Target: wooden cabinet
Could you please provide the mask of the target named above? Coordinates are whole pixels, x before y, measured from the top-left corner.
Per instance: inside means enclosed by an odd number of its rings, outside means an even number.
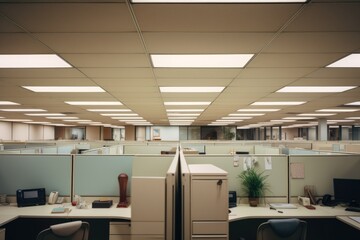
[[[109,240],[131,240],[131,226],[130,222],[110,222],[109,227]]]
[[[228,187],[227,172],[211,164],[189,164],[189,168],[191,179],[190,189],[191,219],[191,231],[192,239],[207,239],[216,240],[220,239],[223,240],[228,239]]]

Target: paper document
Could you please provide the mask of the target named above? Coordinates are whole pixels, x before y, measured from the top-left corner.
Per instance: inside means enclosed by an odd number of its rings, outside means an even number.
[[[360,223],[360,217],[350,217],[351,219],[359,223]]]
[[[269,204],[270,206],[270,208],[279,209],[296,209],[297,207],[297,206],[293,204],[283,203],[273,203]]]

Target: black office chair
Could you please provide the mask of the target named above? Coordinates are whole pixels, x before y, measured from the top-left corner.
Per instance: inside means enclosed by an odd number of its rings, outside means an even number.
[[[72,221],[74,222],[70,222],[53,225],[46,229],[40,232],[37,237],[37,240],[88,240],[89,230],[89,223],[80,221]]]
[[[271,219],[266,222],[261,224],[258,228],[257,233],[257,240],[305,240],[306,238],[307,226],[307,222],[297,219]]]

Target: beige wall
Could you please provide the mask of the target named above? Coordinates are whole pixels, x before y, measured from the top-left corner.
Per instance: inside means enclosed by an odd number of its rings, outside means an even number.
[[[135,126],[125,126],[125,140],[127,141],[131,141],[135,140]]]
[[[85,130],[86,132],[85,134],[86,140],[101,140],[101,127],[95,126],[93,127],[87,126]]]
[[[31,124],[33,125],[29,125],[29,140],[43,140],[44,132],[44,127],[41,125],[37,125]]]
[[[282,131],[284,136],[285,134],[286,138],[287,139],[281,139],[284,140],[292,140],[296,137],[298,137],[298,129],[296,128],[290,128],[284,129],[283,127]]]
[[[44,132],[43,139],[46,140],[54,140],[55,138],[55,128],[51,126],[44,126]]]
[[[12,123],[8,122],[0,122],[0,140],[12,140]]]
[[[0,123],[0,140],[5,141],[5,140],[12,141],[17,141],[40,140],[54,140],[54,134],[55,136],[54,127],[52,126],[46,126],[30,124],[21,123],[1,122]]]
[[[28,124],[18,123],[13,123],[12,132],[12,140],[19,141],[25,141],[29,140],[29,126]]]

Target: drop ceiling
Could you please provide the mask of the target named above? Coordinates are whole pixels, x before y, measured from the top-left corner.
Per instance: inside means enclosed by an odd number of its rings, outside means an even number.
[[[80,119],[119,126],[127,124],[95,112],[86,111],[92,106],[70,106],[64,101],[119,101],[124,105],[116,107],[129,109],[154,125],[169,125],[166,109],[183,108],[188,110],[189,106],[165,106],[164,102],[208,101],[212,102],[191,125],[206,125],[234,113],[239,109],[256,108],[252,103],[258,101],[307,101],[301,106],[281,106],[281,111],[271,112],[232,125],[241,126],[296,116],[301,113],[313,113],[322,108],[337,108],[351,102],[360,101],[360,87],[341,93],[277,93],[276,91],[286,86],[360,86],[360,68],[325,68],[330,64],[352,53],[360,53],[360,2],[356,0],[313,0],[306,3],[278,4],[134,4],[127,0],[30,1],[8,1],[0,0],[0,54],[57,54],[70,64],[73,68],[33,69],[0,68],[0,101],[11,101],[21,104],[20,108],[39,108],[51,113],[67,113]],[[149,54],[241,54],[255,54],[244,68],[153,68]],[[34,93],[20,86],[100,86],[105,93]],[[161,93],[158,87],[191,86],[198,87],[221,86],[226,88],[220,93]],[[13,119],[20,118],[57,123],[65,123],[60,120],[52,120],[41,117],[26,116],[22,113],[0,112],[0,117]],[[325,118],[334,120],[360,116],[359,112],[341,113]],[[13,106],[0,106],[0,108],[16,108]],[[112,106],[102,106],[97,108],[115,108]]]

